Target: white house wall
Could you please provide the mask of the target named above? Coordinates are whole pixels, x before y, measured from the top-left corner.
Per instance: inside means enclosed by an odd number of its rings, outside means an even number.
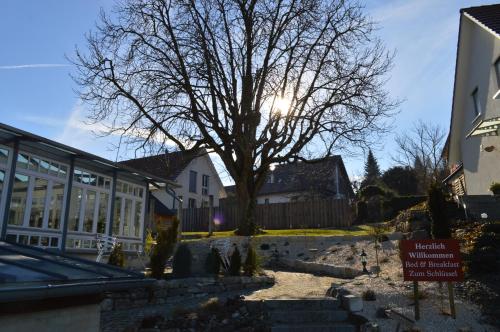
[[[494,64],[500,55],[500,39],[473,21],[468,17],[462,14],[461,21],[461,27],[454,97],[453,122],[451,128],[451,135],[449,161],[452,165],[463,161],[467,195],[490,194],[489,187],[493,181],[500,181],[500,174],[498,170],[500,163],[500,137],[474,137],[466,139],[466,136],[470,131],[480,120],[500,116],[500,99],[492,99],[499,89]],[[477,118],[475,114],[472,93],[477,86],[482,112]],[[489,152],[481,151],[481,147],[491,146],[495,146],[495,151]]]
[[[257,201],[258,204],[266,204],[266,199],[269,199],[268,203],[270,204],[279,203],[286,203],[291,201],[292,197],[294,197],[300,195],[300,193],[276,193],[278,194],[260,195],[258,196]]]
[[[184,169],[175,180],[176,183],[182,187],[174,189],[176,196],[182,196],[183,204],[183,208],[187,208],[189,199],[192,198],[196,200],[196,207],[202,207],[202,201],[206,201],[208,205],[210,195],[213,195],[214,199],[214,206],[219,206],[219,199],[226,197],[226,193],[218,175],[208,155],[204,155],[194,159]],[[154,196],[169,208],[173,208],[172,197],[167,195],[163,189],[159,189],[152,192]],[[189,192],[189,175],[191,170],[197,172],[197,182],[196,193]],[[202,175],[209,175],[209,180],[208,195],[202,195]],[[175,203],[175,208],[177,208],[179,204]]]

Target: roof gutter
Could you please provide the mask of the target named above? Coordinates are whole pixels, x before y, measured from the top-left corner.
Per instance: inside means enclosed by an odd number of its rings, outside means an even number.
[[[130,279],[128,280],[121,280],[99,281],[85,282],[41,285],[37,286],[3,288],[0,289],[0,303],[4,303],[26,301],[39,300],[51,298],[57,298],[81,295],[99,294],[108,291],[116,291],[128,289],[139,286],[150,286],[156,281],[153,279]]]

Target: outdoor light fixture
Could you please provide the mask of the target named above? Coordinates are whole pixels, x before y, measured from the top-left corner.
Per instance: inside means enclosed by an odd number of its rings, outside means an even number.
[[[367,260],[367,255],[364,250],[365,249],[362,249],[362,253],[360,255],[361,262],[363,266],[363,273],[369,273],[367,269],[366,270]]]

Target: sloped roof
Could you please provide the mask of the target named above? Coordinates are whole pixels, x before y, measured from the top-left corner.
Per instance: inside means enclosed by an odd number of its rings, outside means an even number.
[[[492,5],[488,5],[473,7],[465,8],[461,9],[461,13],[466,13],[468,14],[488,28],[498,35],[500,35],[500,4],[496,4]]]
[[[120,163],[132,168],[136,169],[169,179],[170,180],[175,180],[179,175],[188,165],[192,160],[206,152],[203,150],[197,150],[195,151],[178,151],[152,156],[121,161]]]
[[[299,161],[299,162],[277,165],[272,172],[273,182],[268,181],[264,184],[259,192],[259,195],[282,193],[292,193],[308,191],[317,191],[321,194],[330,195],[335,193],[336,189],[333,179],[335,178],[335,165],[339,164],[340,177],[348,180],[348,176],[343,163],[341,156],[335,155],[320,161],[314,160],[307,162]],[[225,187],[227,192],[235,192],[235,185]]]
[[[145,278],[142,274],[120,268],[106,264],[98,263],[80,258],[67,255],[55,250],[37,248],[8,242],[0,241],[0,303],[80,295],[97,294],[106,291],[132,288],[142,284],[151,284],[154,280]]]

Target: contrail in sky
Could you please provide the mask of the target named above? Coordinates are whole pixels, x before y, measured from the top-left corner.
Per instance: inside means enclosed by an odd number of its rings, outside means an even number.
[[[21,65],[10,65],[0,66],[0,70],[8,70],[21,69],[40,68],[54,68],[65,67],[69,67],[72,65],[66,64],[25,64]]]

